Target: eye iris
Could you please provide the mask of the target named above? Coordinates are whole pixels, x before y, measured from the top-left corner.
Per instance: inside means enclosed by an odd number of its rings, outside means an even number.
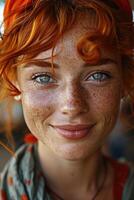
[[[97,80],[101,80],[105,79],[105,75],[100,73],[97,73],[93,75],[94,79]]]
[[[47,75],[39,77],[38,76],[37,81],[41,83],[46,83],[50,81],[50,77]]]

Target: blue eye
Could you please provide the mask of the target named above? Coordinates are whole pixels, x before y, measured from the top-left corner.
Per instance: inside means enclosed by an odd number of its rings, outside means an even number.
[[[35,80],[33,81],[40,84],[47,84],[52,83],[56,83],[56,79],[55,81],[51,76],[52,75],[44,74],[39,74],[37,75],[36,75],[31,79]]]
[[[88,77],[87,80],[88,82],[88,80],[100,82],[110,79],[112,77],[108,74],[103,72],[97,72],[93,74]]]

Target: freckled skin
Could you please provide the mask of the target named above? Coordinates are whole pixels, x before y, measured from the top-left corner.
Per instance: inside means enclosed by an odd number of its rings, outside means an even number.
[[[56,69],[56,79],[58,83],[56,86],[52,85],[51,87],[39,86],[34,85],[30,79],[32,73],[47,72],[51,73],[51,69],[42,67],[32,66],[29,68],[24,68],[22,67],[18,68],[18,81],[21,94],[22,103],[25,119],[28,126],[31,131],[39,140],[39,144],[43,144],[43,151],[47,150],[48,154],[52,155],[52,154],[64,159],[73,160],[77,160],[84,159],[94,154],[99,149],[114,126],[117,118],[122,92],[122,84],[121,67],[112,63],[108,70],[112,75],[112,79],[106,81],[100,84],[96,84],[92,81],[86,82],[84,77],[102,68],[99,66],[85,68],[82,66],[84,62],[77,53],[76,45],[79,38],[88,31],[83,27],[84,23],[82,20],[81,23],[77,23],[74,28],[64,35],[63,39],[57,43],[56,50],[59,54],[54,58],[54,62],[59,65],[59,69]],[[77,140],[68,140],[60,136],[50,125],[62,125],[65,124],[94,124],[94,127],[88,137]],[[117,52],[108,52],[104,49],[102,49],[103,55],[116,60],[119,64],[118,58],[116,56]],[[37,57],[44,58],[51,56],[51,49],[46,52],[43,52]],[[106,65],[103,69],[107,70]]]

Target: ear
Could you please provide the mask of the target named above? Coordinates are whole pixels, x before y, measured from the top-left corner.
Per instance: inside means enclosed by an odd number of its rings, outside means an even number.
[[[14,96],[14,100],[19,101],[21,100],[21,94],[19,95]]]

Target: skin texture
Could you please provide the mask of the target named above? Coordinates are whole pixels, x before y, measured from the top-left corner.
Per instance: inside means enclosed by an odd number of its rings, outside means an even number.
[[[69,195],[63,190],[71,185],[76,184],[72,191],[70,187],[70,195],[72,198],[74,192],[82,185],[80,193],[85,195],[73,198],[80,199],[84,199],[88,196],[90,192],[85,192],[85,188],[89,188],[95,176],[99,176],[99,180],[103,180],[104,174],[103,165],[100,156],[100,149],[108,135],[114,126],[118,115],[119,107],[123,89],[121,68],[119,58],[115,49],[110,51],[103,48],[101,49],[102,59],[107,59],[105,63],[101,65],[99,63],[95,65],[86,64],[79,56],[76,47],[78,41],[80,37],[87,33],[87,31],[91,31],[95,28],[95,18],[91,14],[90,18],[85,15],[85,20],[79,22],[70,30],[69,30],[57,44],[55,51],[56,55],[54,61],[57,67],[55,69],[55,74],[53,74],[50,66],[45,67],[32,65],[20,67],[18,68],[17,73],[18,80],[17,85],[21,92],[21,99],[26,122],[31,132],[39,139],[38,146],[40,161],[46,177],[49,183],[56,191],[60,190],[64,191],[62,195]],[[57,131],[51,126],[56,125],[62,125],[66,124],[83,124],[94,125],[86,137],[76,140],[66,139],[57,133]],[[50,82],[47,84],[39,82],[46,72],[51,76]],[[37,57],[43,59],[51,56],[51,49],[42,53]],[[60,182],[56,181],[57,177],[56,173],[60,166]],[[96,73],[99,73],[101,79],[96,81],[95,77]],[[89,24],[88,30],[85,27],[85,23]],[[107,184],[110,184],[111,179],[107,179]],[[51,60],[47,58],[47,62],[51,62]],[[81,179],[81,185],[77,184]],[[98,171],[98,164],[101,164]],[[99,173],[101,169],[103,173]]]

